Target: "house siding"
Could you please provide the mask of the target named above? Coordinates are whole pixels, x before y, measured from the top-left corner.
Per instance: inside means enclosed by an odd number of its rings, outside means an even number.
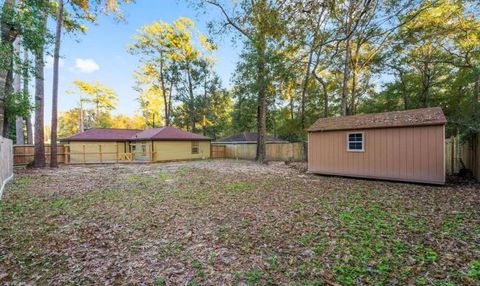
[[[153,141],[153,146],[155,155],[154,157],[154,161],[167,161],[178,160],[199,159],[210,158],[210,141],[199,141],[199,150],[198,154],[192,154],[192,141]]]
[[[434,126],[368,129],[316,132],[309,132],[308,157],[308,171],[315,173],[370,178],[439,184],[444,184],[445,180],[444,145],[444,125]],[[346,135],[350,132],[364,132],[364,152],[347,152],[347,144]]]
[[[109,162],[113,162],[117,160],[117,153],[124,153],[126,147],[128,152],[127,142],[98,141],[72,141],[68,142],[69,148],[69,163],[90,163]],[[102,154],[100,158],[100,156],[100,145]]]

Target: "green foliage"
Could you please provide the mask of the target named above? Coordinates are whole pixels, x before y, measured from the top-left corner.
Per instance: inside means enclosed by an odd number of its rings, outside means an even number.
[[[165,280],[163,277],[157,277],[154,282],[154,285],[159,286],[161,286],[166,285],[166,281]]]
[[[252,269],[245,273],[245,275],[244,275],[246,280],[249,285],[253,285],[257,284],[260,280],[265,275],[260,269],[256,268],[252,268]]]
[[[471,267],[467,274],[468,276],[476,279],[480,279],[480,260],[475,260],[471,262]]]
[[[480,21],[474,10],[479,6],[470,1],[408,1],[397,0],[388,2],[375,1],[364,11],[345,0],[328,6],[315,2],[300,2],[280,7],[272,5],[265,8],[260,0],[238,5],[248,13],[253,13],[255,6],[259,9],[272,9],[272,18],[262,19],[265,28],[276,21],[282,22],[278,14],[284,15],[291,22],[286,26],[278,25],[275,36],[271,37],[270,30],[258,30],[266,35],[265,53],[266,71],[263,75],[267,90],[267,132],[286,140],[295,141],[307,139],[305,129],[319,117],[358,113],[381,112],[435,106],[441,106],[448,118],[447,135],[459,134],[466,140],[480,131],[480,108],[479,104],[480,82]],[[259,88],[257,67],[260,61],[256,39],[246,39],[233,79],[232,95],[233,99],[232,126],[233,131],[257,131],[257,95]],[[237,20],[247,35],[256,24],[249,22],[249,15],[239,14]],[[341,19],[350,19],[357,24],[349,37],[345,37],[352,25]],[[278,35],[285,40],[280,43],[276,41]],[[309,66],[309,52],[313,55]],[[221,5],[222,1],[212,1]]]
[[[7,94],[5,100],[5,105],[7,117],[9,119],[14,119],[18,116],[23,117],[29,116],[33,107],[29,94],[22,92],[13,92]]]
[[[152,117],[159,121],[163,120],[165,126],[173,123],[177,126],[195,132],[201,131],[205,135],[215,138],[222,135],[229,125],[229,116],[231,103],[229,95],[222,87],[218,76],[213,69],[213,60],[210,54],[216,49],[215,44],[208,38],[196,30],[195,24],[190,18],[182,17],[171,23],[157,21],[143,27],[138,31],[134,42],[129,48],[129,52],[142,55],[142,63],[135,75],[137,82],[136,89],[140,92],[139,101],[141,111],[149,123],[151,120],[154,124]]]

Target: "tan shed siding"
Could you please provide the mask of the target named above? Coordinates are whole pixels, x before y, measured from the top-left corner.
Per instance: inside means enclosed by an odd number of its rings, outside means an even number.
[[[69,143],[70,163],[89,163],[108,162],[112,162],[116,161],[117,147],[118,143],[119,152],[123,154],[124,142],[88,142],[74,141]],[[100,152],[102,153],[100,157]]]
[[[385,179],[433,183],[444,183],[445,179],[444,158],[444,125],[432,126],[376,129],[337,131],[309,132],[308,157],[308,167],[311,172],[329,174]],[[364,152],[347,152],[347,136],[348,132],[364,132]]]
[[[192,154],[192,141],[154,141],[155,161],[165,161],[178,160],[197,159],[210,158],[210,141],[199,141],[199,150],[198,154]]]

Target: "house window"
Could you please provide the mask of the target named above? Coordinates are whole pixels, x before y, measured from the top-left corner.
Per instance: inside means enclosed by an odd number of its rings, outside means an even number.
[[[198,154],[199,152],[199,142],[197,141],[192,141],[191,144],[191,153],[194,154]]]
[[[351,151],[358,152],[364,151],[364,136],[363,132],[358,132],[354,133],[347,133],[347,151]]]

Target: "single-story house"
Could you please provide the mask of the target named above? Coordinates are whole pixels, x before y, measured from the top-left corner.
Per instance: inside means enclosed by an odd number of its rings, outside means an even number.
[[[210,157],[210,145],[211,139],[208,137],[185,131],[170,126],[168,127],[147,129],[134,135],[131,139],[132,152],[134,160],[147,161],[166,161],[192,159],[204,159]]]
[[[313,173],[368,178],[437,184],[445,184],[445,129],[446,119],[440,107],[401,111],[325,118],[318,119],[308,130],[308,171]]]
[[[258,133],[254,132],[240,132],[242,133],[237,133],[220,139],[214,142],[217,144],[257,144],[258,137]],[[266,138],[266,142],[267,144],[272,143],[288,143],[288,141],[285,141],[272,136],[267,135]]]
[[[124,161],[148,161],[152,162],[195,159],[202,159],[210,157],[210,138],[168,126],[169,127],[146,129],[147,130],[103,128],[96,128],[90,129],[60,140],[68,145],[68,162],[75,163],[111,162]]]
[[[69,146],[68,150],[69,158],[66,160],[71,163],[107,162],[114,162],[118,160],[127,160],[129,155],[124,155],[130,153],[130,139],[136,134],[143,130],[131,129],[101,128],[93,128],[59,140]]]

